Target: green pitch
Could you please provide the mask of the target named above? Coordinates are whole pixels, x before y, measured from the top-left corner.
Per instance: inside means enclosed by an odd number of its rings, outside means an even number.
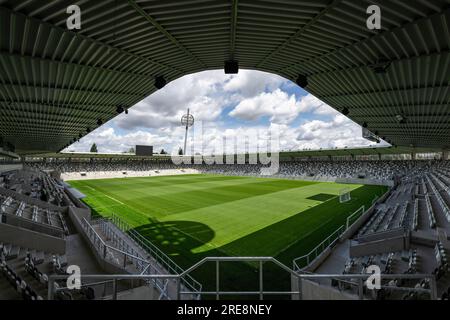
[[[380,196],[386,191],[386,187],[341,184],[279,179],[212,175],[185,175],[173,176],[70,181],[71,185],[79,190],[87,196],[84,200],[97,214],[107,217],[113,213],[117,214],[170,256],[183,267],[187,268],[205,256],[272,256],[277,258],[288,266],[292,266],[292,260],[307,253],[341,225],[345,224],[345,219],[362,205],[369,206],[376,195]],[[339,204],[338,193],[345,188],[351,189],[352,201],[343,204]],[[203,278],[207,277],[208,272],[199,273],[197,277]],[[240,266],[242,270],[251,266]],[[227,269],[236,271],[234,266]],[[229,279],[237,275],[229,274]]]

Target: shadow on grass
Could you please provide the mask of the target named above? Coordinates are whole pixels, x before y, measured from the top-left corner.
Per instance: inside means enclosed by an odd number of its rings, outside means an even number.
[[[169,221],[159,222],[155,221],[148,224],[139,226],[134,229],[161,249],[169,256],[177,256],[181,254],[187,254],[192,250],[212,240],[215,236],[215,232],[205,224],[191,221]]]
[[[187,268],[205,257],[218,256],[273,256],[291,269],[293,259],[308,253],[318,244],[338,228],[345,223],[347,217],[363,205],[369,207],[375,194],[380,196],[386,192],[387,188],[380,186],[363,186],[352,191],[352,200],[344,206],[340,205],[337,196],[321,204],[234,241],[219,248],[215,248],[201,253],[193,253],[192,250],[203,245],[214,238],[214,231],[206,225],[196,222],[184,221],[155,222],[135,228],[141,234],[169,255],[183,268]],[[258,271],[256,266],[248,263],[226,262],[220,262],[220,289],[232,291],[258,291]],[[290,291],[290,274],[273,264],[267,262],[264,266],[264,289],[274,291]],[[214,291],[216,282],[215,263],[208,263],[194,271],[191,275],[203,284],[203,291]]]

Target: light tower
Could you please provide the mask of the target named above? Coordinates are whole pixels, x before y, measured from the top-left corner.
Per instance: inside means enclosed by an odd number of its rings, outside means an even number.
[[[187,155],[186,154],[187,136],[189,127],[193,126],[194,122],[194,118],[189,112],[189,107],[187,110],[187,114],[183,115],[181,119],[181,123],[184,127],[185,125],[185,135],[184,146],[183,155]]]

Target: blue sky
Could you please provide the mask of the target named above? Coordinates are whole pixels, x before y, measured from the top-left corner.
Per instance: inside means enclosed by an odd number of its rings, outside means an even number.
[[[236,75],[225,75],[222,70],[214,70],[185,76],[170,83],[163,88],[132,107],[127,115],[123,113],[81,139],[65,151],[87,152],[94,141],[98,146],[99,152],[123,152],[137,144],[153,145],[156,151],[163,149],[170,152],[183,145],[184,131],[180,124],[181,117],[188,107],[194,116],[196,123],[189,137],[189,144],[192,148],[199,138],[193,139],[195,131],[202,127],[201,146],[196,146],[197,151],[204,153],[217,149],[218,141],[226,137],[241,136],[250,131],[259,131],[254,143],[263,144],[267,141],[266,133],[275,130],[280,136],[278,150],[294,150],[345,147],[368,146],[370,142],[362,138],[360,126],[305,91],[290,81],[276,75],[258,71],[242,70]],[[238,152],[242,146],[237,146]]]

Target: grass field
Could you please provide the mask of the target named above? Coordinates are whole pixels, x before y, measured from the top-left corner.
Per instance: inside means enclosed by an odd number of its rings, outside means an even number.
[[[290,267],[294,258],[304,255],[345,222],[346,218],[362,205],[369,206],[376,195],[380,196],[388,189],[378,186],[368,186],[266,178],[241,177],[214,175],[185,175],[175,176],[70,181],[71,185],[79,190],[87,196],[84,200],[97,214],[106,217],[113,213],[117,214],[176,261],[180,266],[187,268],[205,256],[273,256]],[[256,280],[253,265],[230,263],[221,274],[223,282],[231,284],[232,280],[243,279],[238,281],[242,285]],[[273,267],[267,266],[264,271],[269,287],[288,286],[289,279],[280,275]],[[205,285],[214,282],[211,268],[205,265],[205,270],[197,272],[194,276]],[[339,191],[345,188],[351,189],[352,201],[340,205],[338,198]]]

